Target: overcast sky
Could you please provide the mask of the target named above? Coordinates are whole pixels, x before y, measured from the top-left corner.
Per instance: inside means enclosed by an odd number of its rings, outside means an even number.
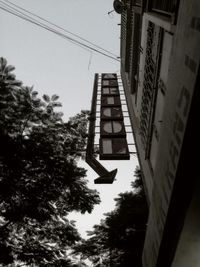
[[[77,113],[82,109],[90,109],[91,103],[93,85],[94,73],[116,72],[119,74],[120,67],[118,62],[81,48],[56,35],[6,12],[0,9],[0,55],[6,58],[9,64],[16,66],[17,79],[22,80],[24,84],[30,86],[34,85],[35,90],[41,94],[58,94],[63,105],[64,118],[67,119]],[[4,3],[14,3],[50,21],[55,24],[88,40],[119,56],[120,39],[120,27],[116,24],[120,23],[120,16],[114,12],[110,17],[107,13],[113,9],[112,0],[12,0],[8,1],[4,0],[0,1],[0,8],[5,7]],[[132,156],[130,161],[110,162],[103,161],[102,164],[110,170],[118,167],[117,181],[112,185],[94,185],[93,181],[98,175],[85,164],[81,162],[88,171],[89,186],[100,191],[102,201],[100,205],[96,206],[92,215],[87,215],[81,216],[77,214],[69,217],[77,220],[77,227],[84,237],[86,236],[85,231],[90,230],[93,224],[98,222],[102,218],[102,214],[111,210],[114,206],[114,199],[119,193],[130,189],[130,183],[133,179],[134,170],[137,163],[135,156]]]

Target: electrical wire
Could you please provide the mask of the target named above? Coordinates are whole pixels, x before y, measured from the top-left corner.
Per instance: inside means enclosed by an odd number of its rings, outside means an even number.
[[[40,27],[56,34],[65,39],[66,39],[71,42],[75,44],[80,46],[81,48],[86,47],[84,48],[88,48],[88,50],[92,50],[95,51],[95,52],[107,57],[117,61],[119,61],[119,60],[100,51],[87,45],[80,42],[60,32],[53,29],[46,25],[39,22],[34,21],[32,18],[30,20],[27,15],[23,16],[16,13],[4,7],[0,7],[0,9],[1,9],[20,18],[23,19]],[[18,11],[16,11],[20,13],[22,12]],[[1,0],[0,2],[2,2]]]
[[[17,7],[17,8],[22,10],[31,15],[40,19],[41,20],[46,22],[53,26],[54,26],[59,29],[64,31],[65,32],[70,34],[75,37],[80,39],[81,40],[86,42],[100,49],[105,52],[114,56],[117,57],[117,55],[108,50],[105,49],[84,38],[79,35],[72,32],[46,19],[20,6],[13,3],[8,0],[6,0],[6,2],[13,6]],[[0,2],[2,2],[1,0]]]
[[[11,14],[27,21],[31,23],[36,25],[37,26],[41,27],[46,30],[54,33],[65,39],[66,39],[70,42],[84,49],[88,52],[91,52],[89,51],[91,50],[87,49],[80,44],[80,45],[76,43],[76,41],[72,39],[71,38],[64,35],[62,37],[62,34],[55,30],[47,26],[46,25],[39,22],[34,21],[30,16],[24,15],[26,16],[20,15],[18,14],[22,13],[21,14],[23,13],[17,10],[14,10],[18,12],[16,13],[13,11],[12,10],[13,8],[10,10],[6,8],[0,6],[0,10],[1,9]],[[1,0],[0,2],[2,2]]]
[[[0,0],[0,4],[1,2],[4,6],[2,6],[0,5],[0,9],[11,14],[20,18],[35,25],[40,27],[57,35],[82,48],[83,48],[88,51],[91,50],[102,55],[117,61],[119,61],[120,60],[103,52],[88,45],[74,39],[75,38],[70,37],[65,34],[60,32],[61,31],[56,30],[49,26],[42,23],[28,15],[23,13],[24,12],[20,11],[6,3]]]
[[[92,53],[91,51],[90,56],[88,66],[88,70],[89,70],[92,60]]]

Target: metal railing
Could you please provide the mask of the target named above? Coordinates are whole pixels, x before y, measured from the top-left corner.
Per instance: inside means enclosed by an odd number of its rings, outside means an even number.
[[[152,57],[152,48],[154,33],[154,24],[150,21],[149,24],[147,31],[147,39],[146,56],[145,61],[144,76],[143,91],[141,108],[140,123],[141,139],[144,146],[146,149],[147,144],[149,128],[149,124],[151,111],[151,106],[153,99],[153,92],[154,92],[153,88],[153,84],[155,73],[156,65],[153,60]]]
[[[140,52],[139,48],[140,44],[141,34],[141,16],[139,13],[135,13],[134,15],[133,32],[132,49],[131,68],[131,92],[132,94],[135,93],[137,87],[138,73],[138,64]]]
[[[146,159],[147,157],[148,159],[151,147],[151,142],[153,130],[153,122],[154,118],[156,101],[158,88],[158,83],[160,72],[160,64],[162,55],[161,53],[162,47],[163,33],[163,29],[149,21],[147,32],[146,55],[145,60],[144,75],[143,88],[141,108],[140,121],[140,126],[141,140],[144,146]]]

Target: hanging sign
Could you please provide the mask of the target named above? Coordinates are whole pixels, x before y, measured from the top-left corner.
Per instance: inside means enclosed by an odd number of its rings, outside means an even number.
[[[94,142],[95,132],[96,112],[97,99],[98,79],[98,74],[95,74],[94,84],[92,101],[91,108],[89,124],[88,137],[86,151],[86,161],[91,168],[100,176],[94,180],[95,185],[96,184],[112,184],[117,173],[117,169],[111,170],[113,171],[108,171],[96,158],[94,154]]]
[[[126,137],[126,133],[124,124],[122,108],[120,97],[120,93],[118,84],[117,75],[112,73],[103,73],[101,76],[101,80],[100,91],[101,95],[100,106],[100,133],[99,148],[100,160],[126,160],[130,159],[130,154],[128,148]],[[114,180],[117,173],[117,169],[109,171],[96,159],[94,149],[95,126],[96,120],[96,114],[98,83],[99,75],[95,74],[94,86],[90,116],[89,125],[88,135],[88,139],[86,151],[86,161],[89,165],[99,176],[99,177],[94,180],[94,184],[111,184]]]
[[[101,107],[100,136],[100,140],[99,144],[100,150],[100,160],[125,160],[130,159],[130,156],[127,143],[126,137],[126,133],[123,119],[123,115],[120,96],[118,82],[116,74],[108,73],[103,73],[101,81]]]

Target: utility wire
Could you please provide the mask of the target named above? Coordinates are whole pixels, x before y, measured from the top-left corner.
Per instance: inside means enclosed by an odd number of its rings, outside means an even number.
[[[38,23],[30,20],[25,17],[18,15],[15,13],[4,8],[0,7],[0,9],[1,9],[16,16],[21,18],[36,25],[40,27],[42,27],[42,28],[54,33],[59,36],[63,38],[68,40],[70,42],[84,49],[88,52],[90,52],[90,50],[85,48],[83,45],[80,45],[76,43],[77,42],[73,40],[69,40],[71,39],[65,36],[61,36],[63,35],[57,32],[52,29],[49,29],[47,26],[41,25]]]
[[[10,10],[4,7],[0,7],[0,9],[1,9],[20,18],[24,20],[34,24],[40,27],[56,34],[65,39],[66,39],[71,42],[75,44],[80,46],[81,48],[86,47],[84,48],[88,48],[88,50],[92,50],[102,55],[117,61],[120,61],[117,58],[110,56],[105,53],[98,50],[88,45],[82,43],[54,29],[49,27],[42,23],[34,21],[34,19],[29,19],[30,16],[26,15],[23,16],[18,14],[17,13]],[[22,13],[23,12],[17,11],[18,13]],[[2,2],[1,0],[0,2]],[[4,2],[3,4],[5,4]]]
[[[88,48],[88,50],[92,50],[95,51],[95,52],[107,57],[117,61],[120,61],[114,57],[107,55],[107,54],[100,51],[96,49],[91,47],[91,46],[84,44],[56,30],[47,26],[46,25],[39,22],[34,21],[34,19],[28,19],[29,16],[27,15],[22,16],[4,7],[0,7],[0,9],[1,9],[20,18],[21,18],[26,21],[30,22],[40,27],[56,34],[65,39],[66,39],[71,42],[77,45],[77,43],[80,47],[84,48],[82,47]],[[20,13],[22,12],[18,11],[16,12]],[[2,2],[1,0],[0,2]]]
[[[36,25],[61,37],[69,41],[74,44],[78,45],[78,46],[87,50],[91,50],[95,51],[95,52],[112,59],[118,61],[119,61],[118,59],[103,52],[90,46],[85,44],[70,37],[65,34],[61,33],[61,32],[54,29],[45,24],[38,21],[28,15],[23,13],[23,12],[18,10],[15,8],[10,6],[4,2],[2,1],[0,1],[4,6],[0,6],[0,10],[1,9],[7,12],[24,20]]]
[[[92,58],[92,53],[91,51],[90,56],[88,66],[88,71],[89,69],[91,64]]]
[[[18,8],[19,9],[20,9],[35,17],[39,18],[39,19],[48,23],[53,26],[54,26],[59,29],[64,31],[65,32],[70,34],[75,37],[80,39],[81,40],[86,42],[100,49],[105,52],[114,56],[117,57],[117,55],[93,43],[77,34],[74,33],[48,20],[22,7],[13,3],[8,0],[6,0],[6,2]]]
[[[71,38],[64,35],[62,37],[62,33],[60,33],[52,28],[49,27],[44,24],[41,23],[36,21],[29,16],[27,15],[23,15],[23,13],[17,10],[16,9],[17,13],[14,12],[16,11],[12,11],[13,8],[10,9],[12,10],[6,9],[8,8],[2,7],[0,5],[0,9],[1,9],[11,14],[27,21],[31,23],[36,25],[37,26],[42,27],[42,28],[47,30],[48,31],[55,33],[57,35],[58,35],[63,38],[68,40],[70,42],[80,47],[88,52],[90,52],[90,50],[85,48],[83,45],[77,43],[76,40],[71,39]],[[21,13],[22,15],[19,14]],[[1,0],[0,2],[2,2]],[[28,19],[29,18],[31,19]]]

